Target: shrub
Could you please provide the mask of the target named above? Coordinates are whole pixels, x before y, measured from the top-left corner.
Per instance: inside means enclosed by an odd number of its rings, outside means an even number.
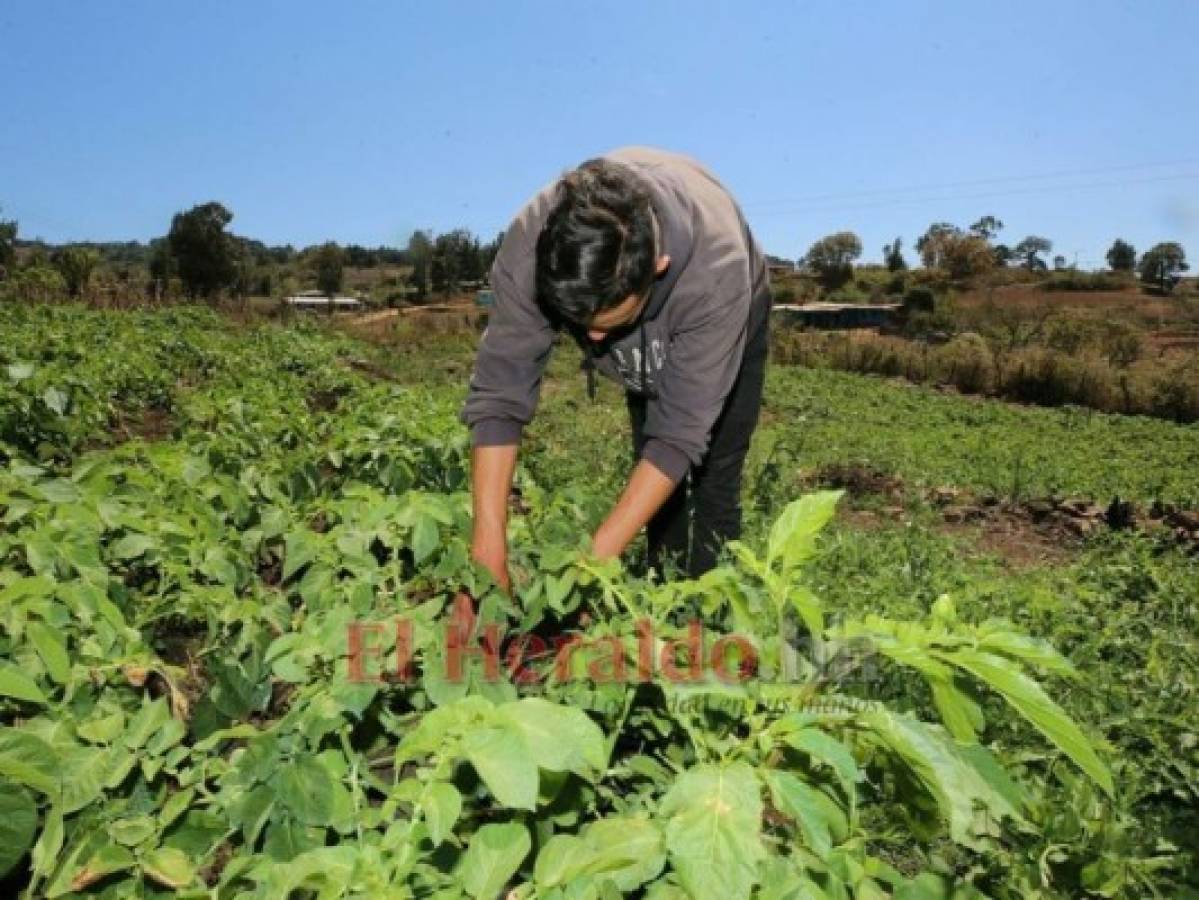
[[[851,283],[843,286],[829,293],[825,298],[826,301],[831,303],[862,304],[869,302],[871,298],[860,289],[857,284]]]
[[[60,299],[67,294],[67,284],[58,270],[48,265],[34,265],[19,269],[5,280],[0,288],[0,295],[3,299],[27,302],[45,302]]]
[[[1044,344],[1053,349],[1071,355],[1077,354],[1097,342],[1096,326],[1092,321],[1064,316],[1052,320],[1046,324]]]
[[[965,333],[957,336],[948,343],[935,351],[935,362],[940,380],[953,385],[964,393],[988,393],[993,389],[995,363],[991,348],[983,337],[975,333]]]
[[[1067,269],[1053,272],[1042,282],[1041,288],[1046,291],[1120,291],[1133,286],[1134,282],[1130,274],[1117,272],[1085,272]]]
[[[1161,373],[1154,378],[1151,385],[1150,412],[1154,415],[1184,423],[1199,421],[1199,360],[1189,359]]]
[[[905,312],[914,313],[933,313],[936,308],[936,300],[934,292],[928,288],[922,287],[912,287],[904,296],[903,305]]]
[[[772,289],[772,298],[774,303],[779,304],[791,304],[796,302],[796,292],[794,288],[788,285]]]
[[[1105,326],[1101,341],[1103,353],[1111,364],[1124,369],[1141,358],[1144,347],[1143,333],[1133,326],[1122,322],[1108,322]]]
[[[1086,357],[1072,357],[1044,348],[1033,348],[1011,355],[1004,370],[999,375],[999,393],[1008,398],[1044,406],[1076,404],[1103,410],[1117,408],[1119,394],[1115,377],[1104,361]]]

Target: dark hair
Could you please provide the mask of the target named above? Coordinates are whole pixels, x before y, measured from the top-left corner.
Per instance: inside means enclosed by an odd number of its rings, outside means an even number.
[[[538,238],[536,249],[536,289],[539,302],[549,311],[576,324],[586,324],[599,311],[619,304],[631,295],[648,291],[655,277],[655,238],[650,196],[643,182],[628,166],[596,158],[565,174],[559,183],[557,199]]]

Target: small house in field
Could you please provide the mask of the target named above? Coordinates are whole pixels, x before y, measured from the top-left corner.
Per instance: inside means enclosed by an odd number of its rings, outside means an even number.
[[[813,303],[804,305],[790,304],[777,304],[772,308],[773,313],[780,322],[794,326],[826,330],[869,329],[886,327],[894,322],[901,308],[901,304],[866,304]]]
[[[344,311],[357,310],[363,307],[362,301],[356,298],[345,296],[336,296],[330,297],[317,291],[305,291],[298,294],[284,298],[284,303],[295,309],[310,309],[328,311],[331,306],[333,311]]]

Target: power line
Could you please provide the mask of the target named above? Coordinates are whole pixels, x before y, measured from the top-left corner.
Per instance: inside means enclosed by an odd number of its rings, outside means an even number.
[[[1047,181],[1065,178],[1075,178],[1107,174],[1188,166],[1199,164],[1199,157],[1168,162],[1129,164],[1097,168],[1066,170],[1046,173],[991,177],[930,184],[817,194],[769,201],[764,204],[747,205],[746,209],[766,211],[781,204],[788,207],[815,203],[863,200],[901,196],[907,194],[924,194],[964,188],[1034,181]]]
[[[816,203],[769,210],[758,207],[747,207],[745,212],[753,218],[769,218],[785,215],[840,212],[887,207],[915,206],[948,201],[1000,198],[1011,196],[1047,194],[1116,187],[1125,187],[1158,183],[1166,183],[1199,179],[1199,171],[1147,178],[1055,185],[1049,185],[993,191],[931,195],[841,203]]]

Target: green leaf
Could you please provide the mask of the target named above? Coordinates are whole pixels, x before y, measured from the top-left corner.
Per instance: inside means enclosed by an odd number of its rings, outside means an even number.
[[[1015,632],[1008,624],[993,620],[984,623],[976,628],[977,650],[995,653],[1038,666],[1048,671],[1070,678],[1078,678],[1079,674],[1072,664],[1046,641]]]
[[[820,601],[812,591],[801,585],[790,585],[785,588],[787,597],[812,636],[819,637],[824,633],[824,609]]]
[[[40,622],[30,622],[26,629],[29,637],[51,677],[59,684],[65,684],[70,678],[71,665],[65,643],[59,633]]]
[[[298,821],[307,825],[322,826],[328,824],[332,813],[332,795],[335,783],[327,769],[315,758],[301,754],[285,765],[273,781],[278,798],[291,812]]]
[[[834,828],[844,829],[844,817],[828,797],[790,773],[770,769],[766,775],[773,803],[779,810],[797,823],[807,845],[818,858],[825,861],[831,851],[833,842],[830,830]]]
[[[157,831],[158,825],[152,817],[142,815],[118,820],[109,824],[107,831],[114,841],[125,846],[135,846],[143,842]]]
[[[845,744],[823,731],[813,728],[804,728],[785,737],[787,744],[795,750],[805,753],[815,762],[822,763],[833,770],[848,798],[852,801],[856,796],[856,785],[863,777],[852,753]]]
[[[53,794],[58,792],[61,764],[58,755],[50,745],[37,736],[16,728],[0,726],[0,775],[20,784],[31,787],[44,794]]]
[[[317,896],[324,898],[347,897],[357,863],[360,858],[360,851],[354,846],[344,845],[311,848],[283,862],[264,868],[267,876],[261,883],[261,896],[282,898],[290,897],[301,888],[323,888]]]
[[[429,786],[426,801],[423,807],[425,819],[428,825],[430,839],[434,846],[440,845],[452,832],[462,810],[462,798],[458,790],[451,784],[444,782],[435,782]]]
[[[153,880],[170,888],[179,889],[185,887],[194,881],[196,874],[195,866],[183,851],[172,847],[159,847],[150,852],[141,860],[144,873]]]
[[[979,765],[980,760],[991,756],[985,749],[976,745],[959,745],[941,728],[920,721],[911,716],[895,713],[882,707],[876,707],[858,715],[858,721],[871,730],[885,748],[898,756],[934,800],[941,818],[948,824],[951,837],[960,844],[982,850],[985,845],[984,837],[996,833],[996,823],[1006,818],[1022,822],[1020,803],[1009,783],[999,782],[993,777],[1000,767]]]
[[[269,785],[260,784],[254,788],[241,794],[228,808],[229,822],[243,832],[246,843],[252,845],[256,842],[274,807],[275,794]],[[168,808],[165,804],[161,816],[165,820]],[[181,795],[172,796],[172,801]],[[190,797],[186,798],[190,802]]]
[[[686,771],[679,777],[663,799],[659,813],[665,820],[666,844],[671,861],[683,885],[694,897],[733,900],[748,898],[757,878],[757,864],[766,855],[760,837],[762,806],[758,782],[753,769],[739,761],[728,766],[702,765]]]
[[[136,862],[135,857],[127,848],[114,844],[107,844],[93,853],[84,865],[71,874],[70,890],[80,891],[105,877],[114,873],[132,868]]]
[[[1040,684],[1023,672],[1016,664],[1005,658],[967,649],[960,649],[941,657],[966,670],[998,692],[1048,739],[1071,759],[1111,797],[1114,792],[1112,776],[1080,729],[1059,706],[1050,699]]]
[[[195,794],[195,788],[187,788],[171,795],[163,804],[158,814],[159,825],[163,828],[170,827],[190,806]],[[252,835],[247,835],[251,843],[257,838],[257,831]],[[261,786],[256,790],[261,790],[265,793],[266,789]]]
[[[510,723],[521,733],[535,762],[540,768],[557,772],[568,771],[591,778],[606,766],[606,743],[602,729],[581,709],[555,704],[540,698],[529,697],[516,702],[502,705],[499,709],[499,719]]]
[[[138,558],[156,547],[157,543],[153,536],[139,533],[130,533],[121,538],[111,545],[111,552],[118,560],[126,560]]]
[[[0,880],[25,856],[32,846],[38,819],[36,806],[32,797],[26,789],[15,784],[0,782]]]
[[[76,503],[81,497],[79,489],[74,482],[66,478],[55,478],[44,481],[38,485],[38,492],[47,502],[55,504]]]
[[[658,876],[665,865],[666,851],[663,833],[657,825],[645,818],[615,817],[597,820],[583,830],[583,840],[589,851],[590,858],[585,871],[613,883],[621,892],[630,893]]]
[[[287,580],[315,559],[317,551],[317,540],[314,534],[306,529],[288,532],[285,538],[284,561],[282,572],[282,579]]]
[[[463,740],[463,748],[469,761],[498,802],[505,807],[533,810],[536,806],[539,780],[538,769],[528,745],[520,732],[510,727],[485,727],[469,732]]]
[[[88,742],[107,745],[112,743],[124,732],[126,720],[123,710],[118,709],[109,715],[95,718],[79,724],[76,728],[76,734]]]
[[[930,677],[929,682],[935,706],[945,726],[957,740],[969,742],[975,741],[979,732],[986,726],[982,711],[978,704],[955,684],[953,678]]]
[[[534,869],[534,880],[539,890],[544,891],[559,885],[565,885],[576,879],[585,871],[592,861],[591,849],[577,836],[566,834],[556,834],[542,848],[537,857]]]
[[[22,701],[44,705],[48,704],[48,700],[34,681],[18,669],[9,665],[0,666],[0,696],[8,696]]]
[[[65,414],[68,403],[68,398],[66,394],[58,388],[51,386],[46,389],[42,395],[42,399],[46,406],[58,415],[61,416]]]
[[[424,561],[437,547],[440,541],[440,535],[436,520],[430,515],[422,514],[417,519],[412,531],[411,546],[415,560],[418,564]]]
[[[526,827],[513,823],[484,825],[475,833],[466,852],[456,868],[455,873],[466,893],[475,898],[495,899],[515,874],[531,848],[531,840]]]
[[[113,789],[124,779],[136,764],[137,756],[117,746],[110,748],[88,747],[82,745],[60,746],[59,753],[62,767],[60,800],[64,814],[74,812],[90,804],[100,796],[106,784],[111,781]]]
[[[171,718],[166,699],[160,698],[155,700],[144,702],[137,712],[130,721],[124,739],[125,746],[132,750],[138,749],[144,746]]]
[[[792,569],[809,559],[815,551],[816,536],[833,517],[837,504],[843,495],[843,491],[825,491],[806,495],[790,503],[775,522],[768,537],[767,566],[772,568],[776,561],[781,561],[784,573]]]

